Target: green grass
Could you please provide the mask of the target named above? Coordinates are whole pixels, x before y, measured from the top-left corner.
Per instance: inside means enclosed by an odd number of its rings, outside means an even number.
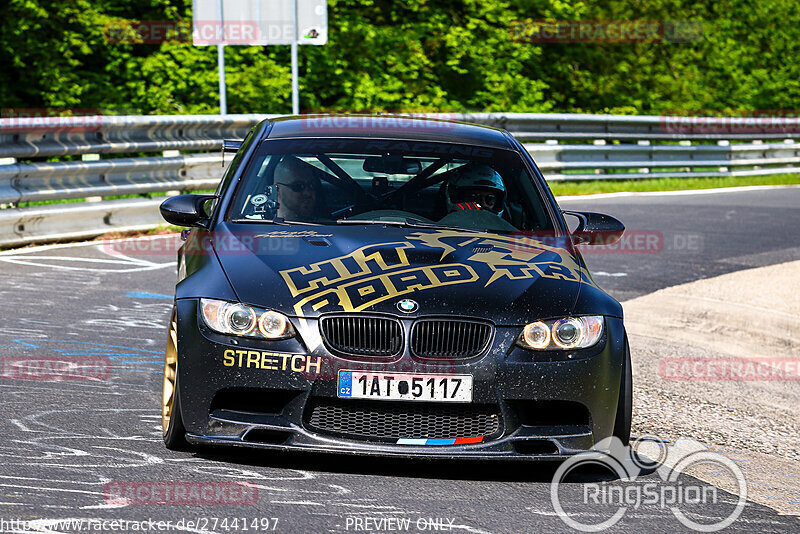
[[[53,200],[43,201],[25,202],[19,203],[16,207],[20,208],[37,206],[53,204],[72,203],[76,203],[85,202],[85,199],[81,198],[77,198],[73,199]]]
[[[601,180],[558,182],[548,182],[550,188],[555,196],[582,195],[603,193],[624,192],[667,191],[732,187],[743,186],[800,184],[800,174],[784,174],[780,175],[733,177],[679,178],[640,179],[636,180]]]

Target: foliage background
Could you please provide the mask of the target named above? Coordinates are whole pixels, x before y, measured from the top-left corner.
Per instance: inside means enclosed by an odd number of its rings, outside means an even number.
[[[454,111],[576,112],[660,114],[664,112],[782,110],[797,109],[800,92],[800,13],[795,0],[611,0],[595,3],[558,0],[405,0],[329,0],[329,44],[300,47],[301,108],[305,111]],[[191,0],[6,0],[0,7],[0,108],[103,109],[135,114],[216,113],[218,107],[216,47],[193,47],[191,43],[123,44],[106,42],[105,25],[115,20],[191,20]],[[510,22],[521,20],[702,20],[704,37],[693,43],[537,44],[511,42],[509,35]],[[229,113],[287,113],[291,110],[289,46],[249,47],[226,47]]]

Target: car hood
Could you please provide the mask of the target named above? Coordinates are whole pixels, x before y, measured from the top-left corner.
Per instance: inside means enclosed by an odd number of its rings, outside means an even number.
[[[576,301],[581,283],[593,283],[563,241],[534,239],[522,234],[505,235],[446,229],[425,229],[369,225],[337,226],[288,226],[266,225],[222,224],[210,235],[217,256],[239,300],[254,306],[276,309],[291,316],[308,318],[327,313],[360,311],[407,316],[454,315],[486,318],[497,324],[522,325],[532,320],[569,315]],[[399,303],[407,298],[419,305],[411,312],[400,310]]]

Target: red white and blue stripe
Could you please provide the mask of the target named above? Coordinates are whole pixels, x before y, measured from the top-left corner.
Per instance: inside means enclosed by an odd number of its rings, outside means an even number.
[[[485,436],[476,436],[474,437],[469,437],[450,439],[431,439],[421,438],[417,439],[405,438],[398,439],[396,444],[401,445],[415,445],[419,446],[436,445],[457,445],[481,443]]]

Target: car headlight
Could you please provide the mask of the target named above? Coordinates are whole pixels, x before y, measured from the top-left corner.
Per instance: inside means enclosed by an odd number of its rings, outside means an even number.
[[[295,332],[289,320],[284,314],[271,310],[256,308],[240,303],[229,302],[212,299],[200,299],[203,320],[209,328],[217,333],[274,340],[288,338],[294,336]]]
[[[603,316],[582,316],[580,317],[569,317],[556,320],[535,322],[526,325],[518,339],[518,345],[528,349],[545,350],[559,349],[564,350],[587,348],[596,344],[603,334]]]

